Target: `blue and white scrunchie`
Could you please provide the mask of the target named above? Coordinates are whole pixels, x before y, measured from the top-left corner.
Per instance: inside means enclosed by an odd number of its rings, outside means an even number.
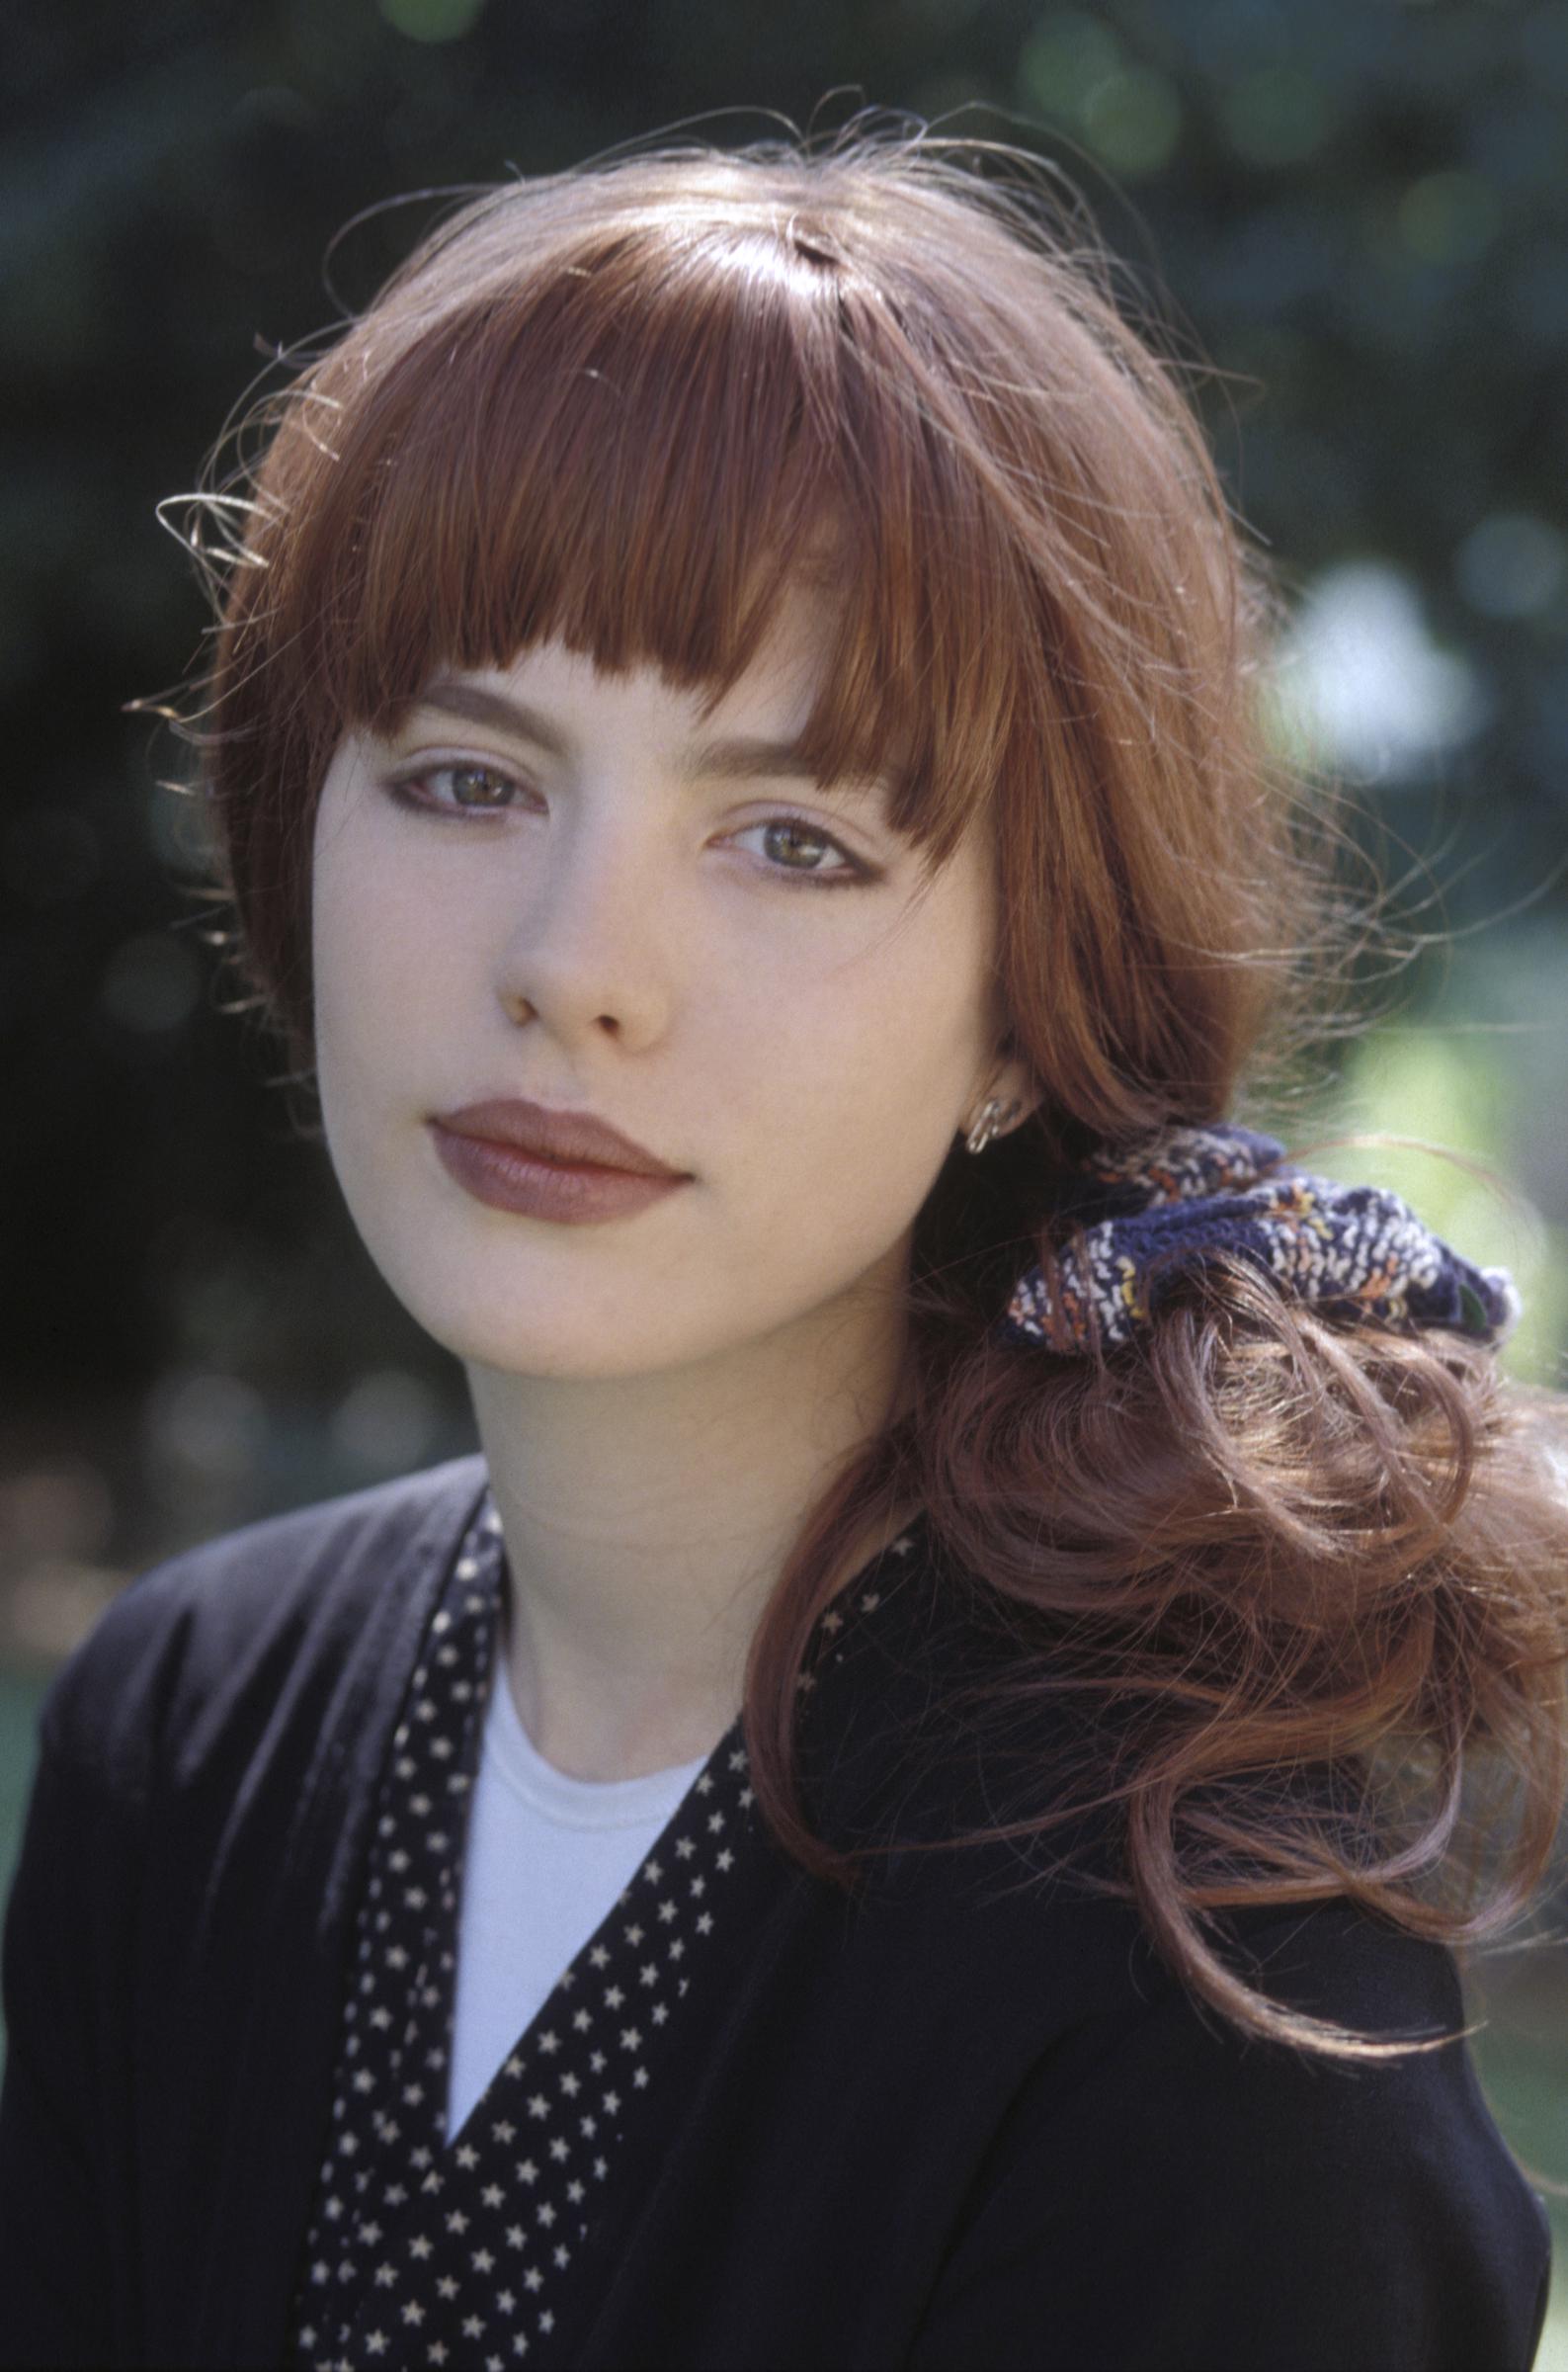
[[[1039,1264],[1020,1278],[1000,1324],[1003,1336],[1070,1354],[1092,1354],[1096,1324],[1106,1351],[1132,1342],[1179,1281],[1218,1254],[1242,1254],[1274,1277],[1284,1291],[1319,1305],[1338,1306],[1378,1318],[1457,1331],[1497,1346],[1515,1329],[1524,1306],[1509,1271],[1475,1268],[1433,1234],[1398,1195],[1369,1185],[1349,1186],[1289,1168],[1278,1170],[1286,1148],[1277,1140],[1231,1123],[1169,1131],[1137,1150],[1085,1165],[1068,1179],[1058,1212],[1083,1224],[1085,1232],[1056,1252],[1060,1278],[1054,1295]]]

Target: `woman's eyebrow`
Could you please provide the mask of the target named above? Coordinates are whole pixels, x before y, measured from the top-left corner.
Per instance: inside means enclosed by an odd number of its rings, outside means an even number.
[[[527,739],[552,755],[564,758],[571,754],[568,741],[546,716],[530,705],[485,688],[448,677],[437,677],[420,692],[414,706],[446,713]],[[802,755],[798,742],[739,735],[689,748],[678,769],[685,780],[745,779],[766,776],[817,779],[816,770]]]

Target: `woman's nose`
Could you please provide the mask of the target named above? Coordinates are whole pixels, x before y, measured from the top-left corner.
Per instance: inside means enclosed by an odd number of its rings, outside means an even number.
[[[521,1021],[533,1015],[563,1042],[607,1031],[627,1047],[652,1043],[667,1026],[672,1003],[679,920],[674,887],[660,878],[650,832],[584,815],[552,832],[499,953],[497,990],[508,1012]]]

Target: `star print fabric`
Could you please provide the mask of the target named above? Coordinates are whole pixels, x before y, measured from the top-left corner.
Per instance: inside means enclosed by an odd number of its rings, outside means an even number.
[[[473,2372],[567,2364],[589,2300],[582,2277],[601,2213],[632,2137],[670,2110],[658,2087],[673,2038],[698,2010],[704,1959],[763,1852],[740,1718],[719,1742],[612,1909],[575,1957],[449,2145],[446,2135],[463,1844],[501,1612],[505,1560],[498,1516],[486,1487],[426,1631],[383,1771],[347,1986],[328,2134],[292,2306],[288,2362],[317,2372],[395,2366]],[[865,1587],[866,1572],[821,1617],[801,1679],[809,1690],[818,1656],[843,1660],[850,1626],[873,1613],[887,1591]]]

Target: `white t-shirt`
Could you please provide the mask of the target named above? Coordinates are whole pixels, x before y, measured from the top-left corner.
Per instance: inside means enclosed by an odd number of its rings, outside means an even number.
[[[563,1774],[540,1755],[523,1726],[503,1661],[493,1675],[469,1819],[459,1912],[454,2016],[446,2134],[451,2142],[560,1976],[632,1877],[708,1757],[619,1781],[588,1781]]]

